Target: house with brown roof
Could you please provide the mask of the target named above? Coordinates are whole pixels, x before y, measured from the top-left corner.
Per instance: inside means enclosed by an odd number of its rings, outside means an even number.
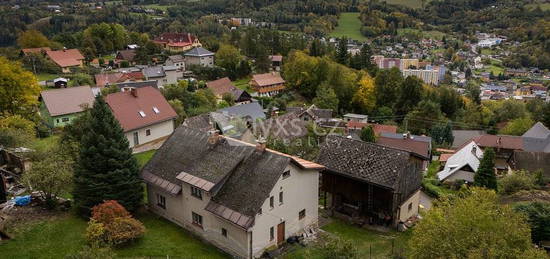
[[[331,109],[324,109],[318,108],[314,105],[312,105],[308,107],[287,107],[286,110],[289,113],[297,113],[299,118],[305,121],[311,121],[316,122],[327,121],[333,118],[333,110]]]
[[[30,54],[44,54],[48,51],[51,51],[51,48],[49,47],[40,47],[38,48],[27,48],[21,49],[20,56],[26,56]]]
[[[211,132],[179,126],[141,171],[141,175],[147,185],[148,200],[151,211],[169,220],[193,233],[222,250],[237,258],[259,258],[267,248],[282,245],[288,237],[299,235],[317,227],[318,219],[318,195],[319,173],[324,167],[318,164],[265,148],[265,142],[261,141],[257,145],[247,143]]]
[[[349,134],[359,136],[361,130],[365,127],[372,126],[374,132],[376,136],[380,136],[383,133],[396,133],[398,127],[394,125],[377,124],[357,121],[348,121],[346,125],[346,129],[347,129]]]
[[[281,67],[282,67],[282,63],[283,57],[282,55],[270,55],[269,58],[271,61],[271,68],[275,71],[280,71]]]
[[[417,164],[411,160],[412,153],[402,150],[335,135],[329,135],[321,148],[317,162],[327,168],[322,172],[321,191],[325,192],[325,207],[333,212],[335,216],[351,220],[358,224],[395,225],[400,222],[404,222],[418,214],[422,174]]]
[[[83,66],[84,57],[78,49],[62,49],[64,50],[51,51],[46,51],[46,56],[56,64],[60,67],[63,73],[70,73],[72,68],[78,68],[76,67],[82,68]]]
[[[127,61],[129,65],[133,65],[135,64],[134,59],[136,55],[136,50],[134,49],[129,49],[127,50],[122,50],[118,51],[115,58],[115,62],[118,64],[123,61]]]
[[[211,90],[216,96],[220,100],[222,99],[224,94],[231,94],[231,95],[237,104],[249,103],[252,98],[248,92],[239,89],[234,86],[231,81],[228,77],[226,77],[212,81],[206,83],[207,88]]]
[[[152,41],[161,46],[166,50],[173,52],[182,52],[187,51],[195,47],[201,47],[202,45],[199,40],[196,36],[189,33],[164,33],[159,36]]]
[[[273,96],[279,93],[285,89],[285,81],[278,72],[270,72],[272,73],[259,74],[253,75],[252,79],[249,84],[256,91],[257,91],[259,96]]]
[[[141,88],[133,88],[128,91],[120,92],[107,95],[105,100],[111,109],[115,117],[119,122],[122,127],[131,147],[133,147],[155,141],[160,141],[171,135],[174,130],[175,126],[176,113],[158,89],[148,86]]]
[[[431,152],[432,146],[430,137],[412,135],[409,133],[400,134],[402,133],[394,133],[382,132],[378,138],[376,139],[376,143],[382,145],[390,147],[397,149],[404,150],[411,153],[413,160],[421,167],[419,167],[422,171],[426,170],[431,160]]]
[[[53,127],[61,127],[66,125],[79,116],[87,108],[91,108],[95,100],[92,90],[89,86],[80,86],[78,87],[62,88],[42,91],[40,97],[40,115],[48,126]]]

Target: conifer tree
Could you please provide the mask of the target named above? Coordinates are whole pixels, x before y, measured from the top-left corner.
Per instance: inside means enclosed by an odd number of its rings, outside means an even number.
[[[374,130],[371,124],[362,128],[360,135],[361,140],[362,140],[366,142],[374,143],[376,142],[376,138]]]
[[[497,190],[497,183],[496,176],[494,170],[494,161],[495,153],[492,148],[487,148],[484,152],[483,157],[480,162],[478,169],[474,176],[474,184],[477,186],[485,187],[487,188]]]
[[[139,175],[139,168],[130,148],[127,140],[120,125],[111,112],[103,97],[98,96],[90,112],[90,120],[85,126],[85,135],[81,138],[79,160],[74,173],[74,186],[73,195],[76,206],[83,215],[89,215],[92,207],[107,200],[116,200],[130,211],[135,211],[142,202],[143,189]]]

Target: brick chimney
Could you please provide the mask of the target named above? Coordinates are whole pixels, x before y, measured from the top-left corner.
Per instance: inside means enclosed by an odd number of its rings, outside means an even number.
[[[255,142],[257,142],[256,145],[256,150],[260,152],[264,152],[266,148],[266,144],[267,142],[265,138],[261,137]]]
[[[212,145],[216,145],[222,137],[220,135],[218,130],[212,130],[208,131],[208,133],[209,137],[208,138],[208,143]]]
[[[135,88],[131,88],[130,91],[130,93],[132,96],[137,98],[138,96],[137,89]]]

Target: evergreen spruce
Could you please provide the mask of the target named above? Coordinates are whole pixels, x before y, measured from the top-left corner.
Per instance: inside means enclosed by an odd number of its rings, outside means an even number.
[[[363,141],[372,143],[376,142],[376,138],[375,133],[372,126],[370,124],[369,126],[363,127],[362,131],[361,129],[360,137]]]
[[[344,65],[348,65],[350,60],[350,54],[348,53],[347,46],[347,41],[348,41],[346,37],[343,37],[339,40],[336,52],[336,58],[335,56],[336,62],[337,62]]]
[[[91,118],[86,127],[85,134],[81,139],[79,161],[75,169],[73,194],[76,207],[84,215],[89,215],[92,207],[106,200],[116,200],[130,211],[135,211],[142,202],[143,189],[139,175],[139,168],[120,125],[113,115],[104,99],[99,95],[90,111]]]
[[[495,153],[492,148],[487,148],[484,152],[483,157],[480,162],[478,169],[474,176],[474,185],[478,186],[496,190],[497,188],[497,183],[496,176],[494,170],[494,163]]]

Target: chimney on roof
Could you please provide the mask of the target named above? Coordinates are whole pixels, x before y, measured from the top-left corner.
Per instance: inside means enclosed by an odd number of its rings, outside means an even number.
[[[208,143],[212,145],[216,145],[222,137],[220,135],[218,130],[213,130],[215,129],[208,131],[208,135],[209,135],[208,139]]]
[[[266,144],[267,142],[265,138],[261,137],[257,140],[256,146],[256,150],[260,152],[264,152],[266,148]]]
[[[137,98],[138,96],[137,89],[135,88],[131,88],[130,91],[130,93],[132,96]]]
[[[410,132],[408,132],[406,133],[403,134],[403,139],[412,139]]]

